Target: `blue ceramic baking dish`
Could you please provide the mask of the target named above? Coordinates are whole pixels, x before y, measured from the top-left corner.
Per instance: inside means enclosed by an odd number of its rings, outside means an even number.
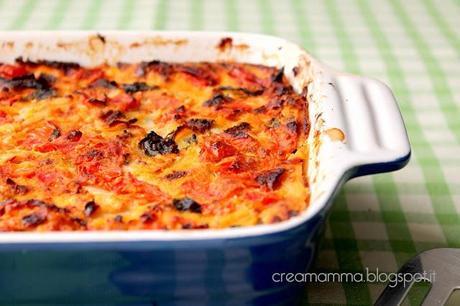
[[[167,61],[216,61],[229,60],[283,67],[287,77],[296,90],[307,94],[310,122],[308,176],[311,192],[311,202],[308,209],[287,221],[276,224],[218,230],[158,231],[60,233],[0,233],[0,305],[26,304],[85,305],[193,305],[295,305],[299,300],[302,284],[277,281],[277,273],[306,272],[312,264],[325,220],[335,194],[346,180],[356,176],[395,170],[404,166],[410,157],[410,147],[402,119],[391,91],[379,81],[336,72],[317,61],[296,45],[276,37],[240,33],[198,32],[0,32],[0,62],[11,62],[19,56],[32,60],[42,59],[77,62],[89,66],[101,63],[132,62],[157,59]],[[228,38],[225,50],[220,43],[223,38]]]

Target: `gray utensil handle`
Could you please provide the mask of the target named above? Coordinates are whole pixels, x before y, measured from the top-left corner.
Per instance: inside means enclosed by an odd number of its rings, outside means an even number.
[[[431,283],[431,288],[422,303],[423,306],[429,306],[444,305],[453,291],[460,287],[460,249],[439,248],[423,252],[412,259],[404,265],[398,272],[404,274],[420,275],[427,271],[432,271],[434,278],[420,278]],[[387,286],[377,300],[375,306],[396,306],[401,304],[415,281],[414,279],[409,283],[398,282],[395,286]]]

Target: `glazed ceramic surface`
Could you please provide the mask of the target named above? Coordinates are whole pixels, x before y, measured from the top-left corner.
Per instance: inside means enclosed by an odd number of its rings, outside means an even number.
[[[27,303],[31,304],[134,305],[295,305],[300,296],[302,284],[273,282],[273,273],[306,272],[313,261],[326,216],[334,195],[345,181],[356,176],[396,170],[408,163],[410,148],[404,125],[395,100],[387,86],[375,80],[337,72],[318,62],[296,45],[279,38],[254,34],[210,32],[0,32],[0,62],[12,62],[19,56],[31,60],[41,59],[76,62],[89,66],[103,63],[132,62],[158,60],[167,61],[218,61],[229,60],[283,67],[287,77],[298,92],[306,92],[311,126],[308,141],[310,145],[310,158],[308,162],[308,179],[311,190],[311,202],[309,208],[299,215],[279,224],[217,230],[44,233],[0,233],[0,304]],[[223,38],[231,38],[231,44],[221,44]]]

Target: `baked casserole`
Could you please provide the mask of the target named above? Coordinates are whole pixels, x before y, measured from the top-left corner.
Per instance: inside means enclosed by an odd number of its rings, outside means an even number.
[[[133,63],[105,64],[90,68],[71,63],[44,61],[33,62],[19,58],[15,64],[0,64],[0,231],[49,231],[224,228],[274,223],[289,219],[307,208],[309,201],[309,193],[306,168],[308,156],[307,136],[309,127],[305,94],[296,94],[281,69],[265,66],[229,62],[213,63],[172,63],[157,61]]]

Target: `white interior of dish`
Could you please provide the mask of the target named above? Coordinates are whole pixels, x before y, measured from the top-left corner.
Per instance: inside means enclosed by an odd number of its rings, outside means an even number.
[[[334,127],[347,132],[341,118],[338,99],[327,85],[333,81],[334,72],[313,59],[303,50],[296,45],[279,38],[254,34],[209,32],[108,32],[99,32],[104,38],[89,32],[0,32],[0,62],[12,62],[19,56],[31,60],[51,60],[76,62],[86,66],[96,65],[102,63],[133,62],[157,60],[181,62],[188,61],[218,61],[229,60],[280,67],[284,67],[286,75],[296,90],[300,92],[308,85],[309,117],[312,125],[308,141],[313,144],[315,135],[320,135],[319,148],[312,144],[308,170],[311,193],[311,202],[309,208],[300,215],[278,224],[216,230],[159,231],[97,232],[0,233],[0,243],[40,242],[161,240],[187,240],[241,237],[259,235],[283,231],[301,224],[319,212],[326,204],[347,170],[354,165],[355,161],[347,157],[346,142],[332,141],[322,131]],[[216,47],[225,37],[232,37],[233,47],[222,50]],[[298,67],[298,75],[294,76],[293,67]]]

